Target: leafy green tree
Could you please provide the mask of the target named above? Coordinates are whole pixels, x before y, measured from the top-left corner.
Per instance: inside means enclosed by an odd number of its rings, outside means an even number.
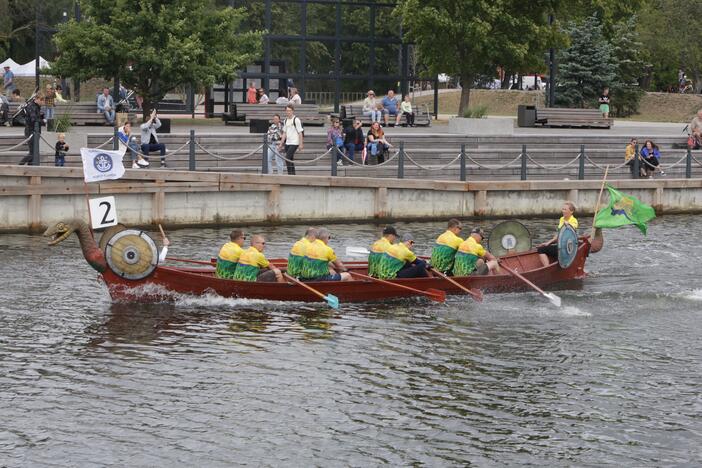
[[[506,0],[498,2],[487,2],[483,0],[400,0],[398,5],[406,40],[416,43],[422,62],[427,65],[432,74],[445,73],[459,77],[462,87],[458,114],[462,116],[469,103],[471,86],[480,74],[494,74],[496,65],[502,65],[508,70],[525,70],[536,64],[549,43],[555,42],[557,38],[554,28],[548,25],[548,14],[554,11],[561,2],[557,0],[535,0],[528,2],[513,0]]]
[[[84,17],[81,22],[71,21],[60,27],[54,38],[59,54],[52,66],[52,72],[60,76],[70,76],[80,80],[99,77],[107,79],[118,77],[124,85],[143,97],[143,112],[146,117],[156,104],[170,91],[183,84],[209,85],[218,80],[230,77],[261,55],[261,32],[242,31],[240,27],[245,14],[244,9],[216,8],[213,0],[83,0],[82,5]]]
[[[617,23],[613,28],[613,34],[611,42],[613,46],[613,56],[617,66],[617,82],[612,87],[612,112],[614,116],[623,117],[637,113],[643,92],[639,84],[647,66],[644,56],[644,49],[636,29],[637,18],[633,16],[627,20]]]
[[[567,30],[570,37],[570,45],[559,53],[558,89],[556,98],[557,104],[567,107],[590,107],[596,104],[597,99],[604,87],[616,88],[620,86],[617,75],[617,68],[614,47],[604,37],[601,24],[598,18],[594,15],[579,23],[570,23]]]

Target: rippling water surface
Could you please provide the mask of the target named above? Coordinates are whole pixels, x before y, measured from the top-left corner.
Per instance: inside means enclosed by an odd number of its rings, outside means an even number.
[[[605,249],[588,260],[589,277],[580,291],[558,291],[565,305],[559,310],[533,293],[491,295],[481,304],[456,296],[443,305],[417,299],[378,304],[343,304],[341,311],[329,311],[323,305],[183,297],[174,303],[152,304],[111,303],[94,272],[83,260],[75,237],[51,249],[40,236],[0,235],[0,467],[49,466],[372,466],[380,464],[442,466],[474,464],[483,466],[537,464],[557,466],[622,464],[628,466],[699,465],[702,461],[702,364],[702,290],[699,240],[702,230],[694,218],[667,216],[654,221],[646,238],[633,228],[607,231]],[[191,229],[171,232],[172,256],[209,259],[227,237],[229,229]],[[345,246],[369,244],[379,228],[371,225],[333,225],[333,246],[342,253]],[[268,228],[268,256],[285,256],[288,242],[301,235],[302,227]],[[425,251],[442,227],[441,223],[398,225],[400,231],[411,229]],[[534,220],[525,222],[538,240],[551,235],[552,221]]]

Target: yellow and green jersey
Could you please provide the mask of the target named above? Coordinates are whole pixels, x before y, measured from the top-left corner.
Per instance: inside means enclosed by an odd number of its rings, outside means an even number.
[[[302,274],[304,259],[307,247],[311,243],[307,237],[303,237],[293,245],[288,257],[287,274],[288,274],[294,277],[298,277]]]
[[[438,237],[432,251],[431,260],[431,266],[443,273],[450,272],[453,268],[455,256],[458,249],[463,240],[452,232],[448,230]]]
[[[384,253],[393,245],[387,238],[382,237],[374,243],[371,247],[370,252],[368,259],[368,275],[376,277],[377,273],[377,266]]]
[[[575,217],[571,215],[571,217],[566,221],[562,216],[559,220],[558,226],[558,230],[560,230],[563,225],[567,222],[569,224],[577,231],[578,227],[578,221]]]
[[[415,261],[417,257],[404,243],[399,243],[390,246],[382,256],[379,261],[377,267],[378,279],[392,279],[396,278],[398,272],[404,267],[406,263],[410,263]]]
[[[324,276],[329,275],[329,262],[336,261],[337,258],[332,248],[327,245],[318,239],[308,245],[306,250],[301,277],[305,279],[312,279]]]
[[[264,254],[251,245],[247,250],[243,251],[239,259],[237,267],[234,273],[234,279],[242,281],[256,281],[261,269],[269,267],[269,263]]]
[[[470,235],[466,240],[461,243],[455,257],[455,261],[453,269],[453,274],[456,276],[468,276],[475,270],[477,260],[485,256],[486,251],[483,246],[479,243]]]
[[[233,278],[240,256],[243,251],[240,245],[234,242],[229,242],[223,245],[218,255],[215,275],[220,278],[231,279]]]

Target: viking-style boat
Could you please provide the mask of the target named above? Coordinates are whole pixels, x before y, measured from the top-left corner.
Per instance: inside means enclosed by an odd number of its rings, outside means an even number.
[[[76,233],[79,239],[84,257],[99,274],[113,300],[162,301],[179,294],[194,295],[216,294],[223,297],[283,301],[318,302],[325,300],[304,286],[309,286],[325,295],[333,295],[343,302],[365,302],[425,295],[426,291],[439,290],[452,295],[468,294],[463,288],[488,292],[504,292],[530,290],[528,281],[542,288],[563,287],[577,289],[579,281],[586,277],[584,266],[589,253],[599,250],[603,242],[599,232],[593,240],[588,236],[571,238],[569,257],[565,266],[555,262],[544,268],[535,250],[501,256],[502,273],[482,276],[453,277],[451,281],[441,277],[397,279],[382,283],[372,279],[355,276],[356,280],[347,282],[309,282],[302,285],[292,281],[284,283],[247,282],[216,278],[214,265],[209,262],[190,261],[203,266],[168,266],[159,264],[158,248],[146,232],[118,226],[105,230],[98,244],[86,223],[79,219],[68,222],[60,222],[46,230],[45,235],[51,238],[49,245],[56,245]],[[366,274],[368,266],[365,262],[346,262],[351,273]],[[274,259],[270,262],[278,267],[284,268],[288,262],[283,259]],[[520,274],[511,274],[509,269]]]

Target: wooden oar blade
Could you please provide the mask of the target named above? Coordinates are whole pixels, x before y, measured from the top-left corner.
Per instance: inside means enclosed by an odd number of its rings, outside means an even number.
[[[427,296],[432,300],[436,302],[444,303],[446,299],[446,295],[445,291],[437,289],[432,288],[428,288],[430,289],[425,290]]]
[[[553,305],[557,307],[561,307],[561,298],[558,296],[552,293],[545,293],[545,297],[547,297]]]
[[[470,291],[474,294],[471,294],[472,298],[478,302],[483,302],[483,298],[484,298],[482,291],[479,289],[471,289]]]
[[[331,294],[327,294],[324,298],[329,306],[334,309],[339,309],[340,306],[339,299],[335,296]]]
[[[349,256],[358,256],[356,257],[364,256],[368,256],[370,253],[370,251],[363,247],[356,247],[348,246],[350,247],[346,247],[346,255]]]

